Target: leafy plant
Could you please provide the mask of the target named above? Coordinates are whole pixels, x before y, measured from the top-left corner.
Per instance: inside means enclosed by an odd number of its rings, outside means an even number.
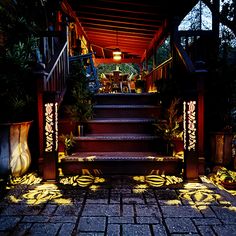
[[[68,79],[68,86],[64,101],[63,102],[60,112],[62,116],[68,116],[75,120],[76,121],[83,122],[87,120],[92,118],[93,114],[92,93],[89,89],[89,80],[86,76],[86,71],[83,66],[83,65],[78,62],[73,62],[73,64],[71,64],[71,70],[70,75]]]
[[[35,34],[36,25],[31,18],[30,22],[24,14],[24,5],[17,1],[3,1],[0,5],[0,19],[4,18],[4,21],[0,21],[0,28],[4,37],[3,45],[0,48],[0,65],[1,69],[0,74],[0,99],[1,103],[0,122],[19,122],[25,120],[33,119],[34,115],[34,110],[35,94],[34,85],[35,81],[33,79],[32,68],[35,62],[35,50],[38,46],[38,39]]]
[[[162,136],[167,143],[167,148],[173,148],[175,139],[183,139],[183,131],[181,123],[182,125],[183,118],[182,113],[180,116],[180,111],[179,107],[180,103],[180,99],[174,98],[171,102],[169,107],[167,108],[164,119],[166,120],[162,121],[158,121],[158,122],[154,124],[156,129],[156,132]]]
[[[65,155],[69,155],[72,151],[73,147],[75,143],[74,137],[72,132],[69,133],[71,134],[62,134],[60,137],[60,139],[62,139],[64,143],[64,147]]]
[[[33,75],[31,71],[31,65],[33,64],[32,49],[36,47],[36,39],[32,35],[29,39],[24,42],[19,42],[12,45],[8,47],[0,57],[0,64],[2,69],[0,72],[0,98],[1,102],[0,121],[2,122],[21,121],[27,119],[33,119],[29,115],[33,114],[33,105],[35,101],[34,97],[35,92],[34,87]]]

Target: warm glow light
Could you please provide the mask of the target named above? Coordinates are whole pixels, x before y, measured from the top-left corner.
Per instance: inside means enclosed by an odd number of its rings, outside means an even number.
[[[196,103],[195,101],[191,101],[189,102],[188,103],[188,127],[189,139],[189,143],[188,150],[194,150],[195,152],[196,146]]]
[[[54,123],[53,122],[53,103],[49,103],[45,104],[45,132],[46,144],[45,151],[48,152],[52,152],[53,150],[53,131],[54,133],[53,127]]]
[[[190,101],[188,102],[184,102],[183,105],[183,119],[184,137],[184,149],[190,151],[195,151],[196,149],[196,144],[197,140],[196,133],[197,129],[196,128],[196,101]]]
[[[113,59],[116,60],[121,60],[121,55],[122,53],[121,52],[117,50],[118,51],[114,51],[113,54]]]

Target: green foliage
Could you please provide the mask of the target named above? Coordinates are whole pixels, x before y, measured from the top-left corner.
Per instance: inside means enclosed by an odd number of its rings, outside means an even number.
[[[69,154],[72,150],[75,143],[74,137],[72,132],[69,133],[71,134],[62,134],[60,137],[60,139],[62,139],[64,143],[65,153],[66,155]]]
[[[80,122],[83,122],[87,120],[92,118],[93,114],[92,93],[89,89],[89,78],[86,77],[86,71],[83,65],[78,62],[73,62],[71,65],[71,70],[70,75],[68,79],[68,85],[66,94],[61,108],[60,111],[61,116],[68,116],[73,119]]]
[[[31,117],[33,106],[35,93],[34,86],[33,76],[31,71],[31,67],[33,63],[33,58],[31,52],[36,47],[37,43],[37,39],[31,35],[30,37],[26,37],[25,42],[19,42],[12,45],[8,44],[8,46],[3,52],[0,57],[0,64],[1,68],[0,75],[0,99],[1,103],[0,120],[1,122],[5,122],[20,121],[27,119],[32,119],[33,114]]]
[[[168,37],[162,44],[158,49],[156,55],[156,64],[159,65],[171,57],[170,41],[170,37]]]
[[[165,121],[160,122],[160,121],[155,124],[156,130],[156,132],[162,136],[168,143],[172,144],[173,139],[178,138],[182,139],[183,133],[182,127],[181,124],[183,120],[183,116],[179,114],[180,112],[180,110],[178,106],[180,105],[180,99],[174,98],[171,102],[170,106],[169,107],[166,111],[165,117]]]

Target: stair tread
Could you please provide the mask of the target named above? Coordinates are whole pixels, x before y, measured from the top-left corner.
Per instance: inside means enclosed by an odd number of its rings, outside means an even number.
[[[94,96],[97,97],[95,96],[100,97],[104,97],[119,96],[138,96],[136,97],[145,96],[156,96],[159,94],[157,93],[99,93]]]
[[[155,119],[141,118],[96,118],[98,119],[93,119],[86,122],[88,123],[151,123],[155,121]]]
[[[118,108],[140,108],[138,109],[143,108],[156,108],[159,106],[153,105],[119,105],[114,104],[110,105],[95,105],[92,107],[97,108],[106,108],[108,109],[115,108],[113,109]]]
[[[158,138],[158,136],[155,136],[147,134],[125,134],[121,133],[123,134],[115,134],[95,135],[90,135],[84,136],[74,137],[75,140],[88,140],[86,141],[93,140],[153,140]]]
[[[182,161],[182,158],[178,157],[166,156],[160,155],[154,152],[81,152],[77,153],[74,153],[70,156],[68,156],[62,159],[62,161],[110,161],[108,160],[117,161],[164,161],[168,162],[173,161]]]

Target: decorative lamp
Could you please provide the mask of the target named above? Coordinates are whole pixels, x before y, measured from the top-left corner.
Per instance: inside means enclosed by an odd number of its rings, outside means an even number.
[[[116,51],[113,52],[113,59],[116,60],[121,60],[121,54],[122,54],[120,50],[118,48],[114,50]]]

